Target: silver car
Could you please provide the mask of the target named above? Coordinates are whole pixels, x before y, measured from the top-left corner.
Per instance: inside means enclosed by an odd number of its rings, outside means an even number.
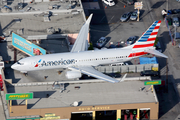
[[[102,48],[105,44],[107,41],[106,37],[102,37],[97,41],[96,45],[98,48]]]
[[[173,17],[173,25],[174,27],[178,27],[179,25],[179,21],[178,17]]]
[[[131,12],[129,12],[124,14],[123,14],[120,19],[122,22],[127,21],[131,15]]]
[[[138,16],[138,10],[137,10],[133,12],[130,17],[131,20],[136,20]]]

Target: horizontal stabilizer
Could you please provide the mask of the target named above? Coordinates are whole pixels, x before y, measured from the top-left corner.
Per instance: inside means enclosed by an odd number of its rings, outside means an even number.
[[[161,57],[167,58],[169,57],[156,50],[152,49],[148,50],[145,51],[145,52],[153,54]]]

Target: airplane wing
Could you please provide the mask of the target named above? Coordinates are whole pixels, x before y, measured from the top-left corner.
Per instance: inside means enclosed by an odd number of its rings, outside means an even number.
[[[100,79],[113,83],[120,82],[119,80],[113,79],[113,78],[106,75],[96,70],[91,66],[79,66],[77,67],[68,67],[68,69],[73,70],[77,70],[81,71],[81,73],[94,77]]]
[[[145,52],[153,54],[161,57],[167,58],[169,57],[165,55],[158,51],[153,49],[148,49],[150,50],[146,50]]]
[[[89,29],[89,25],[93,14],[91,14],[86,22],[82,27],[74,44],[72,50],[71,48],[71,52],[73,52],[84,51],[88,49],[87,47],[89,46],[87,46],[88,42],[87,40]]]

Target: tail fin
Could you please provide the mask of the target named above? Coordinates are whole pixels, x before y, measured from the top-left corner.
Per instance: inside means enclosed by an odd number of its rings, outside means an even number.
[[[157,36],[159,28],[160,28],[161,21],[156,21],[145,31],[147,32],[144,32],[142,36],[136,41],[132,48],[134,49],[138,48],[153,47],[154,45],[155,40]]]

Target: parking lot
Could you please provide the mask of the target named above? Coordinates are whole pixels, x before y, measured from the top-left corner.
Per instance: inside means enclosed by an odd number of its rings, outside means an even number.
[[[164,54],[168,55],[169,57],[167,61],[167,63],[165,58],[156,57],[158,58],[161,75],[161,79],[166,81],[167,82],[167,86],[163,88],[163,91],[161,88],[157,87],[156,88],[158,92],[158,98],[160,103],[159,114],[159,119],[162,120],[166,120],[175,119],[179,113],[179,94],[180,92],[179,77],[178,73],[180,72],[179,61],[179,51],[180,49],[176,46],[172,46],[165,23],[163,22],[163,18],[161,14],[162,9],[166,8],[173,9],[178,9],[179,3],[175,1],[170,2],[170,0],[167,4],[166,0],[161,1],[153,0],[147,2],[147,1],[143,0],[143,14],[141,14],[140,18],[140,22],[130,22],[132,21],[124,22],[120,22],[120,16],[125,12],[121,11],[118,11],[118,14],[113,12],[110,12],[110,10],[114,11],[114,8],[117,6],[109,7],[105,8],[103,14],[97,19],[102,20],[101,22],[105,20],[102,24],[103,25],[98,25],[94,24],[90,26],[91,37],[94,44],[101,37],[106,37],[109,41],[106,45],[106,47],[109,47],[111,41],[116,46],[117,42],[126,41],[130,36],[134,36],[135,35],[140,37],[145,30],[156,20],[162,20],[162,22],[158,36],[158,38],[162,48]],[[127,9],[122,6],[122,10]],[[178,26],[177,31],[180,30]],[[168,69],[166,66],[168,63]],[[124,11],[128,11],[130,10],[126,10]],[[105,16],[104,18],[103,20],[103,16]],[[132,60],[135,61],[137,60]]]

